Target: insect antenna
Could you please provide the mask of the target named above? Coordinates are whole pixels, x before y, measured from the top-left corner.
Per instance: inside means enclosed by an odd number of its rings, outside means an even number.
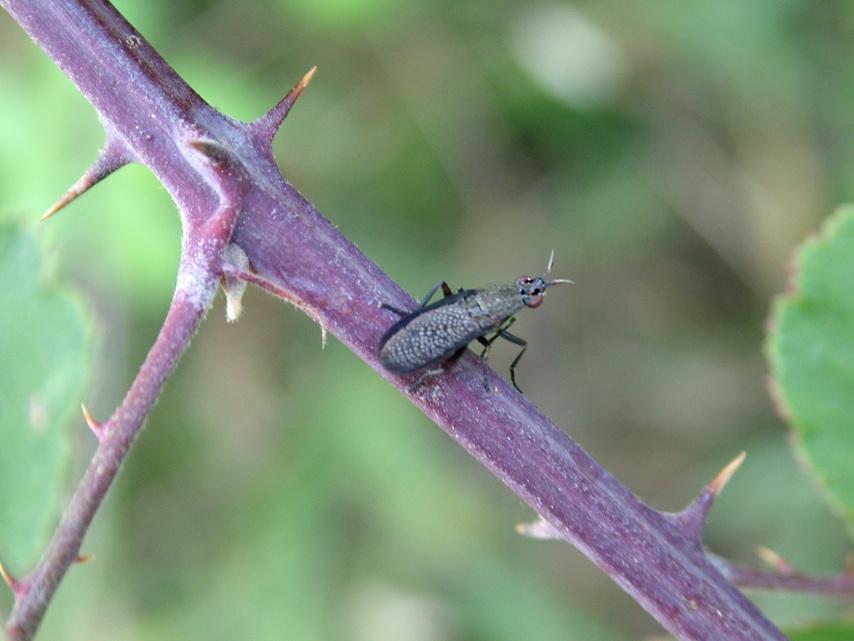
[[[554,254],[554,249],[552,249],[549,260],[547,268],[541,277],[545,286],[550,286],[558,284],[575,284],[573,280],[567,279],[556,279],[549,281],[544,280],[549,274],[553,266]]]

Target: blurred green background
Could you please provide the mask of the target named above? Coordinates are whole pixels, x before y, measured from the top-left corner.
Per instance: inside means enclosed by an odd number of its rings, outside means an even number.
[[[765,544],[810,573],[840,569],[847,547],[842,527],[817,499],[785,446],[786,432],[765,389],[763,326],[771,298],[786,287],[790,251],[854,191],[854,5],[839,2],[710,0],[691,2],[559,2],[334,0],[120,2],[115,4],[205,99],[231,116],[250,121],[264,113],[314,64],[320,69],[275,142],[283,174],[354,242],[417,298],[441,277],[458,288],[540,273],[554,248],[557,276],[575,279],[573,288],[555,289],[538,313],[523,313],[513,331],[531,343],[517,373],[528,397],[637,494],[657,509],[678,511],[733,457],[745,449],[749,457],[714,508],[705,538],[710,550],[739,562],[756,563],[754,548]],[[639,639],[662,631],[643,610],[569,544],[525,540],[512,527],[536,515],[335,339],[321,351],[319,328],[308,317],[256,290],[249,290],[241,322],[227,326],[221,297],[168,386],[83,547],[96,561],[71,570],[48,614],[40,639],[296,639],[397,640]],[[142,167],[125,168],[45,224],[34,223],[94,159],[104,139],[94,109],[5,13],[0,23],[0,216],[31,224],[56,254],[64,277],[82,286],[98,315],[98,369],[84,399],[96,417],[106,418],[118,404],[158,330],[173,291],[181,225],[168,195]],[[802,597],[752,595],[778,624],[802,622],[839,606]],[[73,490],[95,444],[81,417],[73,426],[75,459],[69,467],[68,493]],[[503,375],[517,350],[497,343],[490,362]],[[10,598],[2,593],[0,611],[9,613]]]

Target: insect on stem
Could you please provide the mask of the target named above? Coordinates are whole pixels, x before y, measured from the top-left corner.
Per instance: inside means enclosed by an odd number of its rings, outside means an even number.
[[[492,343],[500,337],[523,348],[510,365],[511,381],[516,389],[521,392],[515,378],[515,369],[528,346],[525,340],[506,331],[515,321],[514,314],[524,307],[536,308],[541,304],[549,286],[574,282],[567,279],[545,280],[552,270],[554,255],[552,250],[545,273],[538,277],[519,276],[513,283],[492,285],[476,289],[459,289],[455,294],[443,280],[433,286],[416,309],[408,312],[385,304],[381,306],[401,317],[383,335],[377,346],[377,355],[382,365],[389,371],[400,374],[412,373],[424,370],[420,377],[407,389],[412,393],[427,380],[444,372],[460,358],[471,341],[477,340],[483,347],[480,357],[483,367],[483,379],[485,390],[490,391],[487,362]],[[430,301],[440,287],[445,297],[431,304]]]

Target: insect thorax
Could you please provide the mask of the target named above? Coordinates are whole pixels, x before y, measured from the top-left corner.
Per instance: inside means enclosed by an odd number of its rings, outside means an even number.
[[[467,301],[467,307],[474,318],[484,325],[486,331],[498,325],[524,307],[518,287],[514,284],[502,284],[500,285],[491,285],[479,290]]]

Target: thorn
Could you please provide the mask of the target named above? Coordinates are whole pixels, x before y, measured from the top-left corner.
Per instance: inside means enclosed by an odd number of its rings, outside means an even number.
[[[708,491],[714,498],[721,492],[743,463],[746,457],[746,452],[743,451],[729,463],[717,474],[709,485]]]
[[[313,66],[276,106],[263,116],[250,125],[270,141],[285,119],[293,105],[310,82],[317,70],[317,66]]]
[[[795,573],[795,570],[791,563],[790,563],[777,553],[769,548],[762,546],[758,546],[756,552],[760,559],[770,566],[779,573],[785,575],[791,575]]]
[[[289,92],[289,96],[293,95],[292,103],[295,102],[305,88],[306,88],[313,78],[318,68],[317,65],[313,65],[304,75],[298,84]]]
[[[328,330],[322,315],[318,311],[315,307],[294,299],[289,296],[284,296],[284,300],[285,300],[306,313],[316,321],[320,325],[321,331],[321,349],[325,349],[327,342]]]
[[[322,315],[319,312],[315,307],[301,301],[297,300],[282,291],[279,295],[286,301],[305,312],[319,324],[321,329],[321,348],[325,349],[327,342],[328,329]]]
[[[109,138],[107,143],[91,166],[68,190],[64,195],[41,216],[40,222],[44,221],[56,213],[85,192],[117,170],[131,161],[126,154],[123,146]]]
[[[0,576],[14,591],[15,587],[18,583],[8,572],[2,562],[0,562]]]
[[[702,536],[702,530],[712,505],[715,499],[738,469],[746,457],[746,453],[742,452],[723,468],[697,497],[681,512],[672,516],[684,527],[695,534],[699,542]]]
[[[85,555],[79,555],[75,560],[76,563],[87,563],[94,560],[96,555],[92,554],[87,554]]]
[[[0,563],[0,575],[12,591],[16,598],[16,600],[22,596],[26,590],[25,584],[11,576],[1,561]]]
[[[298,83],[292,88],[286,96],[270,113],[276,112],[278,115],[278,123],[281,124],[298,98],[311,81],[317,70],[317,65],[311,67]]]
[[[85,404],[86,403],[81,403],[81,406],[84,417],[88,425],[97,438],[100,440],[102,429],[102,423],[97,421],[92,415]]]

